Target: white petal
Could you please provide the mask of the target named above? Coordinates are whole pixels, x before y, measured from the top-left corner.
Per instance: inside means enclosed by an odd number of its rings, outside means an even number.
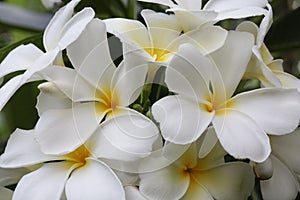
[[[106,35],[106,28],[104,23],[99,19],[93,19],[86,27],[85,29],[79,37],[71,44],[67,47],[67,55],[75,69],[79,69],[84,60],[93,49],[98,45],[103,42],[106,43],[107,38]],[[107,48],[109,47],[104,47]]]
[[[38,87],[41,91],[37,98],[37,103],[36,107],[38,111],[39,116],[41,116],[43,112],[44,112],[51,109],[62,109],[71,108],[72,106],[72,101],[60,91],[59,90],[53,83],[47,82],[39,85]]]
[[[169,10],[174,12],[180,23],[184,32],[187,32],[206,25],[211,25],[213,24],[216,17],[217,17],[217,13],[213,11],[198,10],[196,11],[188,11],[184,9],[179,9],[175,7],[176,8],[169,9]]]
[[[175,52],[176,52],[181,44],[188,43],[193,44],[199,48],[202,54],[206,55],[220,48],[224,43],[227,36],[227,32],[226,30],[216,26],[209,26],[207,27],[201,27],[183,34],[172,42],[172,44],[167,48],[169,49]]]
[[[265,16],[261,22],[258,33],[257,40],[257,45],[260,47],[263,43],[265,37],[272,24],[273,20],[273,13],[272,8],[270,4],[267,4],[268,11],[266,15],[265,13]]]
[[[215,68],[211,60],[203,56],[199,50],[195,47],[191,45],[182,45],[176,55],[172,59],[169,64],[166,70],[165,81],[171,91],[187,97],[194,101],[198,101],[202,102],[210,98],[209,85],[210,78],[214,76],[213,71]]]
[[[21,45],[11,51],[2,62],[0,66],[0,77],[2,77],[10,73],[15,72],[21,70],[25,70],[32,66],[33,64],[37,59],[43,55],[43,52],[33,44],[28,44],[26,45]]]
[[[0,168],[0,186],[6,186],[14,184],[16,184],[21,178],[23,176],[27,173],[30,172],[28,169],[24,168],[18,168],[12,169]],[[1,192],[0,194],[2,194]]]
[[[257,40],[257,35],[259,30],[258,26],[253,22],[251,21],[245,21],[241,23],[236,27],[237,32],[238,31],[252,33]]]
[[[230,10],[245,8],[252,7],[265,7],[268,2],[266,1],[268,0],[254,0],[250,1],[232,0],[225,0],[227,1],[221,0],[210,0],[204,7],[203,9],[208,10],[213,10],[218,12]]]
[[[217,22],[218,21],[226,19],[239,19],[248,17],[252,17],[262,15],[266,15],[267,13],[267,11],[265,9],[257,7],[245,7],[247,8],[242,8],[235,10],[231,10],[220,12],[216,18]]]
[[[184,171],[184,168],[171,164],[171,165],[156,171],[149,173],[140,174],[141,181],[140,182],[140,192],[145,196],[150,199],[162,200],[169,199],[180,199],[185,193],[188,187],[190,181],[190,177],[188,173]]]
[[[134,44],[142,48],[148,48],[152,46],[150,40],[148,31],[144,25],[140,22],[136,20],[125,19],[121,18],[114,18],[110,19],[102,20],[105,22],[107,29],[108,32],[113,34],[120,38],[121,42],[132,44]]]
[[[181,29],[181,27],[179,23],[174,15],[170,15],[163,13],[157,13],[151,10],[146,9],[141,11],[141,15],[142,15],[147,25],[147,27],[153,47],[158,49],[159,50],[165,50],[169,43],[180,35]]]
[[[291,170],[298,174],[300,173],[300,160],[298,156],[296,156],[296,155],[299,150],[300,132],[300,127],[293,132],[289,134],[282,136],[271,136],[270,139],[271,144],[272,148],[272,152],[281,160],[281,162],[285,163],[289,168]]]
[[[299,189],[299,184],[295,176],[294,175],[287,166],[282,163],[279,159],[274,156],[271,156],[272,163],[274,168],[273,176],[269,179],[265,181],[260,181],[262,195],[264,199],[268,200],[277,199],[296,199]]]
[[[4,187],[1,187],[0,185],[0,192],[1,196],[0,199],[3,200],[11,200],[13,195],[13,191]]]
[[[224,110],[224,115],[215,116],[212,122],[218,136],[220,142],[226,151],[230,154],[236,158],[248,158],[254,161],[261,162],[265,160],[269,156],[271,149],[268,137],[261,127],[258,126],[255,121],[248,116],[240,112],[233,110]]]
[[[85,80],[73,69],[71,69],[66,67],[56,66],[52,66],[42,71],[41,73],[44,78],[50,82],[54,83],[58,89],[62,91],[65,95],[75,102],[84,101],[95,101],[95,96],[96,88],[90,84]]]
[[[123,189],[125,189],[126,199],[131,200],[147,200],[146,197],[143,196],[140,192],[137,187],[131,186],[127,186]]]
[[[95,13],[92,8],[84,8],[83,10],[75,14],[63,27],[61,31],[61,34],[58,43],[60,50],[62,50],[64,49],[78,38],[87,25],[93,18],[95,14]]]
[[[298,91],[293,89],[266,88],[263,88],[239,94],[232,99],[232,108],[237,110],[246,114],[250,117],[265,131],[269,134],[283,134],[292,132],[298,125],[299,121],[300,109],[300,95]]]
[[[0,88],[0,97],[1,95],[0,104],[0,110],[4,109],[3,108],[16,91],[24,84],[23,75],[19,75],[12,78],[7,82]]]
[[[10,137],[7,144],[5,151],[1,156],[0,159],[0,165],[1,167],[10,168],[14,168],[28,166],[40,163],[57,159],[57,157],[49,156],[42,153],[38,144],[35,140],[34,137],[34,131],[32,130],[27,131],[25,130],[17,129]]]
[[[201,9],[202,3],[202,1],[196,0],[175,0],[178,4],[180,6],[186,9],[193,10]]]
[[[65,154],[71,152],[78,147],[84,143],[92,134],[98,125],[99,121],[96,116],[95,107],[94,103],[87,103],[83,104],[75,105],[70,109],[50,110],[45,112],[41,115],[36,127],[35,135],[38,142],[42,151],[47,154]]]
[[[248,63],[252,54],[252,47],[254,44],[253,37],[250,33],[238,32],[230,31],[224,45],[219,49],[211,54],[212,57],[222,76],[225,88],[227,98],[231,97],[242,77],[246,69]],[[218,90],[216,93],[220,92],[219,89],[224,90],[224,88],[220,88],[216,87],[215,90]],[[214,82],[218,81],[217,78]]]
[[[43,42],[46,50],[48,51],[56,47],[59,41],[60,37],[61,31],[63,28],[63,27],[72,16],[74,8],[80,1],[81,0],[73,0],[65,6],[58,11],[56,13],[49,23],[45,30],[43,38]]]
[[[191,176],[190,180],[190,184],[187,191],[183,197],[180,199],[184,200],[199,199],[210,200],[214,200],[214,199],[206,188],[199,184],[199,181],[192,176]]]
[[[117,177],[114,173],[107,165],[100,161],[97,161],[92,159],[88,159],[84,167],[77,168],[71,175],[66,184],[66,195],[67,199],[78,200],[84,199],[88,199],[92,200],[101,198],[102,199],[116,199],[120,200],[125,199],[125,193],[120,181],[119,181]]]
[[[209,113],[209,112],[201,110],[201,106],[196,102],[191,101],[183,98],[179,96],[169,96],[160,100],[153,105],[151,110],[154,117],[157,122],[159,122],[162,134],[164,138],[168,141],[178,144],[185,144],[190,143],[194,141],[199,138],[201,134],[205,131],[207,127],[213,118],[214,112]]]
[[[111,159],[130,161],[145,157],[152,152],[152,146],[158,136],[159,131],[154,123],[149,119],[140,114],[141,115],[131,115],[123,115],[111,118],[100,125],[100,126],[86,144],[95,157],[101,157]]]
[[[26,175],[21,179],[16,188],[13,197],[14,200],[21,200],[25,199],[38,200],[42,199],[49,200],[60,199],[65,187],[65,183],[69,176],[72,171],[72,163],[64,162],[58,162],[54,163],[48,163],[43,165],[42,167],[35,171]]]
[[[283,88],[292,88],[297,89],[300,93],[300,80],[296,77],[290,74],[285,72],[275,71],[274,73],[278,79],[279,79],[281,83]]]
[[[147,63],[143,65],[137,66],[133,66],[129,69],[126,69],[126,66],[122,65],[119,66],[114,74],[112,81],[111,90],[113,91],[112,95],[114,99],[118,99],[119,101],[119,105],[123,106],[127,106],[134,102],[138,97],[139,96],[144,85],[148,69]]]
[[[213,199],[229,199],[234,200],[247,199],[251,193],[254,187],[254,180],[255,178],[253,174],[252,169],[249,164],[238,162],[233,163],[228,163],[212,169],[193,173],[192,175],[197,183],[202,186],[206,188],[213,197]]]

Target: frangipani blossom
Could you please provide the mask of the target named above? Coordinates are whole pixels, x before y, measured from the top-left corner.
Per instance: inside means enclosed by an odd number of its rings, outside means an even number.
[[[266,162],[262,163],[255,164],[255,168],[259,167],[262,172],[263,169],[263,174],[258,174],[258,176],[264,176],[264,174],[270,174],[272,175],[269,179],[260,181],[262,195],[264,199],[268,200],[277,199],[296,199],[297,194],[300,190],[300,183],[299,179],[300,173],[300,162],[298,154],[300,146],[300,129],[298,128],[297,130],[289,134],[282,136],[270,136],[270,140],[272,151],[270,156]]]
[[[185,34],[181,34],[182,29],[175,16],[162,13],[157,13],[151,10],[142,10],[141,14],[145,21],[147,26],[136,20],[117,18],[108,19],[104,20],[108,31],[120,38],[123,44],[124,64],[128,68],[145,63],[149,63],[148,80],[151,82],[159,66],[167,64],[182,43],[192,43],[199,47],[203,53],[207,54],[221,47],[225,40],[227,33],[225,30],[220,27],[215,26],[211,26],[195,30]]]
[[[143,86],[146,77],[147,69],[147,65],[133,66],[130,70],[125,69],[122,63],[117,69],[110,56],[107,40],[105,24],[100,19],[94,19],[88,24],[86,28],[77,40],[71,45],[67,49],[68,56],[74,67],[74,69],[58,66],[53,66],[41,72],[45,79],[53,83],[66,97],[56,99],[56,103],[52,102],[52,107],[48,110],[44,108],[38,108],[43,110],[37,123],[36,130],[36,136],[43,152],[50,154],[57,154],[66,153],[72,151],[86,141],[104,118],[110,118],[114,116],[133,113],[137,115],[142,115],[127,107],[137,99]],[[56,108],[54,104],[59,104]],[[53,143],[57,145],[48,145]],[[68,139],[67,143],[64,142]]]
[[[253,22],[247,21],[240,24],[236,30],[249,32],[253,34],[256,38],[255,46],[253,48],[253,55],[249,63],[246,71],[244,77],[247,78],[256,78],[260,80],[263,86],[267,87],[271,87],[294,88],[300,90],[300,80],[292,75],[288,73],[284,72],[282,64],[284,60],[278,59],[274,59],[266,46],[263,42],[264,38],[272,23],[272,8],[268,5],[269,13],[265,17],[262,22],[259,28]]]
[[[93,19],[95,12],[90,8],[86,8],[72,17],[74,8],[81,0],[73,0],[58,11],[51,20],[45,30],[43,37],[43,43],[46,51],[45,53],[33,44],[21,45],[10,52],[0,65],[0,78],[15,71],[26,70],[23,74],[14,77],[1,87],[0,92],[1,99],[0,100],[0,111],[4,106],[11,97],[20,87],[26,83],[43,79],[37,73],[51,65],[53,62],[58,64],[62,63],[61,51],[71,44],[75,40],[76,40],[81,33],[85,28],[85,26]]]
[[[174,162],[170,162],[170,165],[163,168],[140,174],[140,181],[139,188],[141,195],[137,195],[139,194],[131,188],[127,189],[127,195],[137,196],[135,197],[145,196],[145,199],[158,200],[167,200],[184,199],[188,200],[195,199],[229,199],[236,199],[238,200],[247,198],[250,194],[254,185],[254,176],[251,168],[248,164],[239,162],[229,163],[225,163],[224,160],[225,151],[221,147],[219,143],[213,146],[211,151],[204,157],[200,159],[198,156],[202,144],[198,141],[188,145],[184,145],[189,148],[184,152],[182,156]],[[173,154],[173,151],[181,148],[184,146],[182,145],[169,144],[163,156],[168,159],[169,154]],[[210,128],[207,134],[215,134],[212,128]],[[161,160],[157,157],[157,161],[154,158],[153,162],[158,162]]]
[[[169,89],[178,95],[164,97],[152,106],[152,113],[155,119],[159,122],[163,137],[168,141],[178,144],[187,144],[197,140],[211,122],[215,129],[221,144],[227,152],[237,158],[249,158],[255,161],[262,162],[267,158],[271,150],[267,133],[274,134],[285,134],[291,132],[298,126],[300,114],[300,95],[296,90],[292,90],[276,88],[259,89],[234,95],[233,94],[245,71],[251,55],[251,51],[253,44],[253,37],[247,33],[230,31],[223,47],[208,56],[204,56],[193,46],[188,44],[182,45],[177,55],[174,56],[166,69],[165,81]]]
[[[127,116],[121,116],[113,118],[102,123],[92,136],[82,145],[73,151],[69,153],[56,156],[47,155],[42,152],[39,145],[35,139],[34,129],[26,131],[18,129],[11,135],[4,153],[0,158],[0,166],[6,168],[25,167],[41,163],[41,167],[34,171],[22,177],[17,186],[14,192],[13,199],[50,199],[48,200],[60,199],[64,192],[67,199],[93,199],[100,197],[104,199],[125,199],[123,187],[117,176],[113,171],[102,159],[124,160],[125,161],[138,159],[146,156],[152,152],[152,143],[158,138],[158,131],[155,125],[146,117],[142,118],[135,115],[131,118]],[[139,124],[139,127],[130,124],[133,122]]]
[[[250,1],[238,0],[211,0],[206,3],[202,9],[202,0],[145,0],[138,0],[145,2],[156,3],[170,7],[167,11],[174,12],[182,27],[185,32],[196,29],[200,26],[211,25],[221,20],[228,19],[237,19],[261,15],[265,15],[267,12],[267,10],[263,8],[269,3],[265,0],[254,0]]]

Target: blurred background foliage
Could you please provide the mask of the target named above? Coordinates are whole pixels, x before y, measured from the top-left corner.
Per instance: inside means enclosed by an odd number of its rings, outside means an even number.
[[[40,0],[0,0],[0,63],[9,52],[18,45],[32,42],[42,49],[42,34],[44,29],[54,13],[61,5],[57,5],[52,10],[46,10]],[[275,58],[283,58],[285,70],[299,77],[300,59],[300,0],[274,0],[270,2],[272,4],[274,13],[274,23],[267,36],[265,42]],[[35,110],[36,98],[39,92],[36,88],[38,83],[30,83],[25,85],[16,93],[5,107],[0,113],[0,153],[3,151],[8,137],[16,128],[29,129],[33,128],[38,118],[36,108]],[[142,20],[139,11],[144,8],[149,8],[158,11],[165,11],[161,6],[154,4],[136,2],[136,0],[82,0],[82,2],[75,8],[79,10],[86,6],[92,6],[96,12],[98,17],[102,19],[112,17],[122,17]],[[229,20],[221,23],[222,25],[233,28],[239,21]],[[4,78],[4,83],[10,78],[16,74],[12,74]],[[262,17],[251,18],[251,20],[258,22]],[[63,0],[66,4],[69,0]]]

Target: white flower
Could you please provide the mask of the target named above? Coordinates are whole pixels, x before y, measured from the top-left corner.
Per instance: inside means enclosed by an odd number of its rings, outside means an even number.
[[[73,0],[68,4],[57,12],[47,26],[43,38],[43,43],[46,50],[46,53],[45,53],[32,44],[22,45],[19,46],[10,52],[0,65],[0,78],[10,73],[22,70],[26,71],[22,74],[14,77],[1,87],[0,92],[1,99],[0,100],[0,110],[4,107],[7,102],[16,91],[25,83],[43,79],[36,73],[51,65],[54,61],[57,65],[62,63],[62,57],[61,52],[75,40],[76,40],[81,33],[85,28],[85,26],[94,18],[94,11],[90,8],[86,8],[72,17],[74,7],[78,4],[79,0]]]
[[[206,3],[202,9],[202,0],[174,0],[175,4],[170,0],[139,0],[139,1],[155,3],[162,4],[171,8],[166,11],[173,11],[180,22],[181,26],[185,32],[192,30],[200,26],[210,25],[215,23],[221,20],[228,19],[237,19],[254,16],[266,14],[268,12],[263,8],[269,3],[265,0],[254,0],[250,1],[238,0],[229,0],[225,1],[221,0],[211,0]]]
[[[278,88],[259,89],[239,94],[232,96],[245,71],[246,67],[251,55],[251,49],[253,45],[253,37],[247,33],[236,32],[230,31],[223,47],[214,52],[208,56],[204,56],[194,47],[188,44],[182,45],[178,53],[170,62],[166,70],[166,82],[170,90],[178,95],[164,97],[152,106],[152,113],[155,119],[159,122],[163,137],[167,140],[179,144],[186,144],[195,141],[204,131],[211,122],[215,129],[221,144],[227,152],[237,158],[249,158],[255,161],[261,162],[267,158],[271,150],[268,137],[266,133],[275,134],[283,134],[291,132],[298,126],[300,114],[300,94],[295,90],[282,89]]]
[[[165,147],[163,158],[173,160],[173,154],[180,149],[187,149],[180,158],[160,169],[154,169],[150,172],[140,174],[140,183],[139,188],[141,194],[151,200],[168,199],[168,200],[183,199],[189,200],[194,199],[236,199],[238,200],[247,198],[250,194],[254,185],[254,176],[251,168],[248,164],[239,162],[227,163],[224,162],[224,157],[225,153],[219,143],[213,145],[212,150],[204,157],[200,159],[198,156],[200,150],[204,144],[199,141],[185,146],[168,143]],[[127,189],[128,195],[133,195],[138,196],[135,191]],[[207,135],[215,134],[212,128],[209,128]],[[152,161],[153,163],[160,162],[161,157]]]
[[[63,2],[60,0],[41,0],[41,1],[45,8],[50,9],[54,8],[56,5],[59,5]]]
[[[284,71],[282,64],[284,60],[278,59],[274,60],[273,56],[271,54],[266,46],[263,42],[264,38],[272,23],[272,7],[268,6],[269,10],[268,15],[267,14],[261,23],[259,29],[255,23],[249,21],[241,23],[237,28],[238,31],[244,31],[252,33],[256,38],[255,46],[253,48],[253,55],[248,65],[247,71],[245,73],[244,78],[256,78],[260,80],[262,84],[266,87],[271,87],[294,88],[300,90],[300,80],[292,75]]]
[[[155,125],[146,117],[142,118],[135,115],[130,117],[126,116],[121,116],[105,121],[85,143],[70,153],[53,156],[42,153],[40,147],[34,138],[34,130],[27,131],[18,129],[11,135],[4,153],[0,158],[0,167],[9,168],[25,167],[41,163],[43,165],[36,170],[22,177],[15,189],[13,199],[50,199],[48,200],[59,199],[63,194],[65,190],[66,199],[95,199],[95,197],[100,197],[106,199],[125,199],[125,196],[122,184],[114,172],[103,160],[108,159],[123,161],[135,160],[150,154],[152,150],[152,143],[156,140],[158,131]],[[140,126],[132,126],[132,121]],[[51,145],[57,146],[53,142]],[[66,137],[65,143],[68,142]]]
[[[68,56],[75,69],[58,66],[53,66],[41,72],[46,79],[54,84],[64,95],[53,101],[44,96],[39,102],[48,101],[52,102],[50,107],[45,103],[39,105],[45,108],[40,107],[40,118],[36,126],[36,136],[43,152],[51,154],[64,153],[72,151],[86,141],[104,118],[110,118],[118,115],[129,114],[142,115],[127,107],[136,100],[139,95],[145,80],[147,69],[147,65],[137,66],[133,66],[130,70],[125,69],[122,63],[117,69],[110,57],[106,34],[105,24],[100,19],[94,19],[87,26],[87,27],[77,40],[71,45],[67,49]],[[64,143],[67,137],[69,142]],[[55,143],[55,146],[50,144]]]
[[[255,165],[255,169],[259,167],[259,170],[263,172],[262,174],[258,173],[257,175],[260,176],[265,174],[269,174],[273,175],[269,179],[260,181],[262,195],[264,199],[268,200],[277,199],[295,199],[297,195],[300,190],[300,184],[299,180],[300,172],[300,162],[298,154],[299,150],[300,134],[300,129],[298,128],[297,130],[289,134],[282,136],[271,136],[270,139],[272,150],[271,154],[267,161],[263,163],[259,163]]]
[[[203,53],[207,54],[221,47],[225,40],[227,33],[225,30],[220,27],[215,26],[211,26],[195,30],[185,34],[181,34],[182,29],[174,15],[169,15],[162,13],[157,13],[151,10],[142,10],[141,14],[145,21],[147,26],[145,26],[140,22],[136,20],[117,18],[108,19],[104,20],[107,26],[107,30],[121,39],[123,45],[124,65],[129,68],[135,66],[146,63],[149,63],[149,69],[148,80],[152,81],[155,73],[159,66],[167,64],[182,43],[192,43],[199,47]]]

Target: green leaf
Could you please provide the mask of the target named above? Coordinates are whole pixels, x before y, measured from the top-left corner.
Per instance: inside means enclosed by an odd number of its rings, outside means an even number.
[[[268,47],[271,51],[281,51],[289,49],[298,48],[300,48],[300,28],[299,24],[300,18],[300,8],[296,8],[298,9],[292,11],[281,17],[276,20],[270,29],[265,39],[265,42]]]
[[[18,46],[22,44],[34,43],[32,44],[34,44],[41,49],[44,49],[42,41],[43,33],[39,33],[19,41],[15,43],[8,46],[4,47],[0,49],[0,63],[6,57],[9,52]]]

